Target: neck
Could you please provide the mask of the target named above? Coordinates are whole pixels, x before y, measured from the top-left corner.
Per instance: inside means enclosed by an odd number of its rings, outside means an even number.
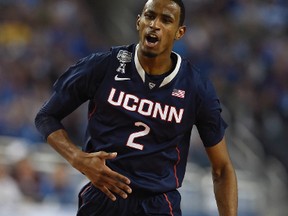
[[[150,57],[145,56],[140,50],[139,48],[137,52],[137,53],[139,61],[142,67],[146,73],[153,75],[160,75],[165,73],[171,70],[173,66],[173,63],[171,58],[170,55]]]

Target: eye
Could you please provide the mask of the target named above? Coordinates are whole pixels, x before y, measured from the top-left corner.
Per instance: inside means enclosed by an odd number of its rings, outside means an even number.
[[[163,16],[162,21],[162,22],[166,24],[173,23],[173,19],[171,17],[167,16]]]
[[[155,17],[154,15],[150,13],[146,13],[145,15],[144,13],[144,17],[149,20],[153,20]]]
[[[171,19],[167,18],[165,18],[163,19],[163,23],[169,24],[167,23],[172,23]]]

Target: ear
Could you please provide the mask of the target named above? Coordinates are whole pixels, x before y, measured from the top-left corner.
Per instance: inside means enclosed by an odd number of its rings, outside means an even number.
[[[141,17],[138,13],[136,23],[136,29],[139,30],[140,17]]]
[[[186,26],[180,26],[177,31],[175,36],[175,40],[177,40],[181,39],[184,35],[186,31]]]

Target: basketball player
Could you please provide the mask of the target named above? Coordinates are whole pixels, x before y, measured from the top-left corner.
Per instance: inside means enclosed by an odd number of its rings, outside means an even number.
[[[36,126],[50,145],[76,169],[87,177],[91,181],[79,192],[79,203],[78,216],[131,216],[162,215],[181,216],[180,201],[181,197],[177,189],[181,186],[184,177],[189,149],[189,144],[192,127],[196,125],[211,163],[215,195],[220,216],[237,216],[237,190],[236,175],[227,151],[224,134],[227,126],[221,116],[221,109],[219,101],[211,82],[201,75],[189,61],[172,51],[174,41],[181,39],[185,33],[186,28],[183,24],[185,15],[185,9],[182,0],[148,0],[137,19],[136,26],[139,33],[139,43],[113,48],[109,51],[102,53],[95,53],[79,61],[68,69],[56,82],[52,96],[42,107],[36,117],[35,122]],[[60,121],[88,100],[88,123],[85,143],[82,151],[73,142]]]

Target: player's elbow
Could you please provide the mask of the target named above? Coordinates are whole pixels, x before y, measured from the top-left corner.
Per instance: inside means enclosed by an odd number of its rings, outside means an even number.
[[[227,177],[234,175],[235,175],[235,172],[232,164],[228,162],[224,164],[220,167],[215,167],[217,168],[213,167],[212,170],[212,174],[213,182],[216,183]]]
[[[48,135],[55,131],[59,129],[63,129],[64,128],[62,124],[60,119],[56,118],[53,116],[46,113],[45,110],[41,109],[36,115],[34,121],[35,126],[37,130],[38,130],[45,140],[47,139]]]

